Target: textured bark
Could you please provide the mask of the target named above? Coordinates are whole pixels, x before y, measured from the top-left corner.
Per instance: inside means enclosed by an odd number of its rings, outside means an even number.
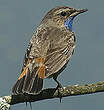
[[[57,90],[54,88],[49,88],[51,89],[47,89],[41,90],[43,91],[39,94],[35,95],[17,95],[11,96],[13,95],[8,96],[4,96],[2,97],[6,102],[7,103],[11,105],[19,103],[28,102],[32,102],[48,99],[56,98],[60,97],[58,95],[58,90]],[[79,85],[75,85],[71,86],[70,84],[69,86],[62,88],[64,89],[60,88],[60,90],[59,90],[62,97],[73,96],[79,95],[90,94],[100,92],[104,92],[104,81],[100,81],[102,82],[99,82],[91,84]]]

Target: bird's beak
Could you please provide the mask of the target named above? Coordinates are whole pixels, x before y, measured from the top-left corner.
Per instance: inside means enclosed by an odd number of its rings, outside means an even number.
[[[78,9],[77,11],[75,8],[70,16],[71,18],[73,16],[74,17],[78,15],[87,11],[89,10],[87,9],[79,9],[81,10]]]

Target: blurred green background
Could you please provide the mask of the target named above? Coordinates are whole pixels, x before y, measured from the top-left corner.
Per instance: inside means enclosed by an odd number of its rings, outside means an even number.
[[[9,95],[11,93],[11,89],[18,77],[19,77],[22,66],[23,59],[26,48],[33,33],[36,29],[45,14],[52,8],[56,6],[63,6],[61,5],[70,6],[76,8],[88,8],[89,11],[75,18],[73,26],[73,30],[75,31],[77,40],[77,43],[75,51],[67,67],[64,71],[59,77],[58,79],[59,79],[63,86],[74,84],[80,84],[93,83],[99,81],[104,80],[104,0],[42,0],[0,0],[0,94],[1,96],[5,95]],[[95,94],[80,96],[63,98],[61,104],[59,103],[59,99],[55,99],[40,101],[32,103],[33,109],[34,110],[69,110],[103,110],[104,108],[104,93],[99,93]],[[45,82],[45,88],[52,87],[56,87],[56,83],[51,79],[46,79]],[[12,106],[12,110],[25,110],[26,108],[25,104],[19,104]],[[28,110],[31,108],[28,104]]]

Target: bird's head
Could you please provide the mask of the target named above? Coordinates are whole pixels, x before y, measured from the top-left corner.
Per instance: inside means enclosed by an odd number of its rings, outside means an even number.
[[[78,15],[87,11],[89,10],[85,9],[79,9],[81,10],[77,9],[79,10],[69,7],[64,7],[66,6],[61,7],[57,6],[59,7],[54,8],[47,13],[43,19],[42,22],[43,24],[43,22],[49,25],[49,24],[53,26],[60,27],[65,27],[71,30],[72,32],[72,27],[73,19]]]

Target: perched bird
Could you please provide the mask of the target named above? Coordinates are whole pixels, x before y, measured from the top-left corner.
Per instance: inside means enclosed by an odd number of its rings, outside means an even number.
[[[87,11],[87,9],[83,9],[79,10],[69,7],[63,6],[59,6],[55,8],[54,8],[47,13],[41,22],[39,26],[36,31],[33,35],[27,48],[24,59],[22,71],[20,76],[15,84],[12,89],[12,92],[14,95],[19,94],[36,94],[40,93],[43,87],[43,82],[44,78],[52,78],[57,82],[58,86],[58,87],[62,87],[60,83],[57,80],[57,76],[64,70],[72,55],[74,51],[75,45],[75,35],[72,28],[73,19],[79,14]]]

